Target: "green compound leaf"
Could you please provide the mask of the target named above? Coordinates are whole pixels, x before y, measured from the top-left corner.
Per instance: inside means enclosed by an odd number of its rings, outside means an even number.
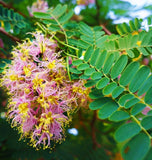
[[[117,83],[113,82],[111,83],[104,88],[103,90],[103,94],[106,95],[110,94],[117,86]]]
[[[77,66],[78,71],[79,70],[84,70],[90,67],[89,66],[87,63],[84,63]]]
[[[146,80],[145,82],[144,80],[144,82],[140,88],[139,89],[138,94],[137,92],[138,96],[140,96],[146,92],[148,91],[148,90],[152,85],[152,75],[150,75]]]
[[[135,104],[140,101],[138,98],[134,98],[126,102],[124,107],[127,109],[131,107]]]
[[[67,22],[73,15],[73,11],[68,11],[70,12],[66,13],[58,19],[61,24],[63,24]]]
[[[10,32],[11,29],[13,29],[13,31],[15,34],[19,34],[20,30],[26,27],[27,24],[25,19],[19,14],[15,12],[11,9],[5,8],[4,6],[0,5],[0,17],[1,23],[0,21],[0,26],[5,29],[6,32]]]
[[[90,60],[90,64],[93,66],[95,66],[97,59],[97,58],[99,54],[99,48],[95,50],[92,55]]]
[[[84,72],[85,75],[89,76],[96,71],[95,70],[94,68],[87,68]]]
[[[78,78],[83,79],[87,79],[91,77],[89,76],[87,76],[83,74],[84,75],[82,75]]]
[[[141,125],[147,130],[151,129],[152,127],[152,116],[148,116],[148,117],[143,118],[141,122]]]
[[[8,32],[9,32],[11,28],[11,26],[9,22],[10,21],[4,21],[4,27],[7,33]]]
[[[75,74],[80,74],[83,73],[75,68],[69,68],[69,71]]]
[[[59,31],[60,29],[60,27],[59,26],[51,25],[48,27],[49,30],[54,31]]]
[[[106,60],[104,65],[103,70],[104,74],[110,73],[109,72],[112,66],[114,61],[114,56],[115,58],[114,54],[110,54]]]
[[[140,29],[141,25],[141,21],[140,23],[139,18],[138,20],[136,17],[134,21],[136,22],[134,22],[135,26],[136,30]]]
[[[114,136],[116,140],[116,141],[121,142],[122,142],[130,138],[131,138],[136,135],[141,131],[141,129],[138,124],[137,124],[133,122],[129,123],[127,123],[120,126],[116,131],[114,135]]]
[[[134,137],[128,142],[125,144],[121,152],[124,159],[125,160],[144,160],[144,158],[148,152],[150,148],[150,140],[148,136],[144,133],[141,133],[139,134]]]
[[[91,79],[95,80],[100,79],[102,79],[100,78],[104,75],[100,72],[94,72],[93,74],[92,72]]]
[[[36,18],[49,19],[51,18],[51,15],[48,13],[38,12],[34,12],[33,14]]]
[[[79,60],[75,60],[71,63],[75,66],[77,66],[83,63],[83,61],[78,59]]]
[[[115,111],[109,118],[109,120],[117,122],[130,118],[130,116],[127,112],[123,111],[119,110],[121,111]]]
[[[118,86],[113,90],[112,95],[113,98],[117,98],[124,90],[125,89],[119,86]]]
[[[95,66],[97,69],[101,70],[102,67],[106,58],[107,54],[107,53],[108,52],[104,51],[100,53],[97,59]]]
[[[121,55],[123,56],[120,56],[116,63],[114,65],[111,71],[111,78],[114,79],[117,77],[118,77],[118,76],[123,70],[127,64],[128,60],[127,56],[125,55]]]
[[[49,8],[48,13],[51,9],[52,13],[51,14],[52,16],[57,18],[61,16],[65,13],[67,9],[67,5],[63,5],[63,6],[60,4],[58,4],[53,10],[53,12],[51,8],[50,10]]]
[[[144,56],[148,56],[149,55],[148,51],[144,48],[140,48],[142,47],[138,48],[138,49]]]
[[[118,102],[121,106],[124,106],[126,101],[127,101],[133,98],[134,96],[131,94],[126,94],[121,97],[120,98]]]
[[[144,66],[140,68],[135,75],[131,81],[129,86],[129,90],[134,93],[135,92],[138,90],[141,85],[145,80],[148,76],[150,72],[150,71],[149,67],[145,66]]]
[[[133,21],[130,20],[129,23],[131,30],[134,31],[136,30],[136,28],[133,22]]]
[[[119,107],[118,104],[113,101],[112,101],[110,102],[109,102],[103,105],[101,109],[99,110],[98,115],[100,119],[105,119],[112,115],[118,108]]]
[[[109,83],[110,79],[106,77],[102,78],[101,81],[100,79],[96,85],[97,88],[100,89],[104,87]]]
[[[126,86],[131,80],[137,71],[139,67],[140,66],[138,62],[133,62],[129,64],[124,71],[121,76],[119,82],[121,85]]]
[[[152,104],[152,97],[151,99],[152,91],[152,87],[151,87],[146,94],[144,99],[147,104]]]
[[[131,110],[131,114],[134,115],[136,115],[142,111],[146,106],[147,105],[140,103],[136,103],[138,104],[135,104]]]
[[[88,80],[87,83],[86,82],[84,86],[86,87],[90,87],[94,86],[97,82],[96,80]]]
[[[135,56],[133,51],[131,50],[126,50],[126,51],[129,56],[129,57],[133,58]]]
[[[86,51],[84,57],[84,61],[87,62],[88,62],[91,56],[94,51],[93,47],[91,45]]]
[[[93,33],[91,29],[91,27],[90,27],[86,24],[82,22],[80,22],[79,26],[80,32],[86,35],[91,38],[93,37]]]
[[[92,110],[96,110],[102,108],[104,104],[105,105],[107,102],[111,101],[111,99],[107,97],[102,97],[104,98],[97,99],[89,104],[89,108]]]
[[[92,99],[97,99],[103,97],[102,90],[101,88],[101,90],[94,88],[92,88],[90,94],[89,92],[89,97]]]

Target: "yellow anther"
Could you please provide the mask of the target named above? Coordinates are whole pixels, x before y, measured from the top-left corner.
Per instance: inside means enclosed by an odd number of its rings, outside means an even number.
[[[24,65],[23,70],[26,76],[30,76],[31,74],[31,70],[30,66],[25,66]]]
[[[10,76],[10,80],[14,81],[18,80],[18,75],[13,74],[11,75]]]
[[[54,59],[53,61],[49,63],[47,67],[50,69],[56,68],[55,67],[55,63],[56,61]]]
[[[32,81],[34,85],[33,86],[34,90],[35,89],[42,84],[43,80],[44,79],[39,79],[38,76],[38,74],[35,79],[32,80],[34,81]]]
[[[22,113],[24,116],[27,115],[28,109],[29,111],[28,104],[29,103],[23,103],[18,106],[20,112],[18,113]]]
[[[24,88],[25,93],[28,94],[30,93],[30,89],[26,88]]]

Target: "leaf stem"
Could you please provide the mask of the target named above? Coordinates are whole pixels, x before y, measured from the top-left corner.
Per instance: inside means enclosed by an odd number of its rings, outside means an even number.
[[[70,82],[71,81],[71,77],[69,69],[69,55],[68,57],[67,55],[66,60],[67,71],[69,78]]]
[[[140,127],[147,135],[150,139],[152,139],[151,135],[147,132],[147,130],[143,127],[142,126],[140,123],[140,122],[135,116],[131,115],[131,116],[133,119]]]
[[[46,27],[43,26],[38,22],[35,23],[41,28],[44,33],[48,32],[44,29]]]
[[[75,50],[79,50],[79,49],[69,45],[61,41],[54,35],[53,37],[61,44]]]

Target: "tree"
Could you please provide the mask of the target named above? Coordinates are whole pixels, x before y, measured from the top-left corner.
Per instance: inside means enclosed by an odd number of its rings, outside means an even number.
[[[66,0],[61,3],[58,1],[48,1],[50,6],[44,1],[37,1],[32,5],[33,0],[29,2],[23,0],[17,5],[11,1],[1,2],[0,10],[1,26],[1,59],[0,68],[2,80],[1,99],[1,130],[0,134],[1,148],[0,157],[4,159],[60,159],[105,159],[112,159],[139,160],[151,159],[151,131],[152,127],[151,104],[152,80],[151,72],[152,32],[151,27],[152,21],[151,17],[147,17],[148,25],[148,29],[142,25],[142,19],[135,18],[129,21],[129,24],[125,23],[114,25],[108,15],[111,10],[119,17],[123,15],[129,16],[129,3],[115,0],[116,1],[86,1],[80,0],[76,3]],[[74,14],[73,9],[78,4],[83,4],[83,8],[78,16]],[[15,127],[20,133],[10,128],[10,124]],[[28,5],[30,16],[25,8]],[[10,123],[6,123],[6,116],[10,121]],[[73,135],[75,130],[79,135]],[[51,154],[47,148],[52,148]],[[3,91],[7,89],[8,95]],[[61,144],[57,143],[65,139]],[[112,8],[116,3],[117,7]],[[74,131],[68,129],[72,127]],[[32,147],[27,145],[28,142]],[[17,140],[21,137],[21,141]]]

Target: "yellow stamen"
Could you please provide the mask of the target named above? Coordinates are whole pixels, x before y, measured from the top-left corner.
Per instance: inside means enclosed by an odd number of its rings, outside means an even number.
[[[57,99],[59,97],[55,96],[50,96],[49,95],[48,100],[51,104],[55,104],[53,103],[58,104]]]
[[[30,93],[30,89],[28,88],[24,88],[25,93],[28,94]]]
[[[54,59],[53,61],[49,63],[47,67],[50,69],[56,68],[55,67],[55,63],[56,61]]]
[[[22,115],[26,116],[29,109],[28,107],[28,103],[23,103],[18,106],[20,112],[18,113],[24,114]]]
[[[30,66],[25,66],[24,65],[23,70],[25,74],[25,75],[29,77],[31,74],[31,70]]]
[[[18,75],[13,74],[11,75],[10,76],[10,80],[14,81],[18,80]]]
[[[35,89],[39,86],[42,85],[43,79],[39,79],[38,76],[38,74],[35,79],[32,80],[34,81],[32,81],[34,85],[33,86],[34,90]]]

